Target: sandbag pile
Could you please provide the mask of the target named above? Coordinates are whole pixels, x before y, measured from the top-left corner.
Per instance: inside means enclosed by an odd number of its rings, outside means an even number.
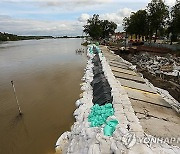
[[[105,123],[106,123],[107,118],[110,116],[114,115],[114,110],[112,106],[113,105],[109,103],[101,106],[97,105],[99,104],[94,105],[91,109],[91,112],[88,117],[88,122],[91,122],[91,125],[89,126],[94,127],[98,127],[104,124]]]
[[[112,135],[115,130],[115,128],[118,123],[118,121],[114,119],[110,121],[106,122],[107,118],[114,115],[114,109],[112,104],[113,98],[111,94],[111,91],[112,89],[109,84],[108,81],[105,76],[99,56],[100,51],[99,48],[95,47],[91,48],[90,49],[90,53],[94,54],[94,56],[92,60],[93,65],[94,63],[93,72],[93,80],[91,83],[92,89],[93,87],[93,99],[92,101],[94,105],[91,109],[91,111],[88,117],[88,122],[90,122],[90,126],[93,127],[99,127],[105,124],[104,131],[104,135],[108,136],[112,136]]]
[[[180,57],[176,57],[170,54],[169,54],[162,56],[155,55],[148,53],[140,53],[136,55],[135,55],[131,58],[132,62],[137,64],[138,65],[143,69],[147,69],[149,73],[154,74],[152,75],[164,74],[173,76],[177,76],[180,75]]]

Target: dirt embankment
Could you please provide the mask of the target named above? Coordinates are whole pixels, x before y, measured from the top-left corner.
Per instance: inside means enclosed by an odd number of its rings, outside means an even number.
[[[169,54],[152,53],[140,52],[134,54],[130,53],[126,54],[126,52],[121,52],[116,50],[115,53],[119,55],[126,60],[137,66],[137,71],[143,74],[143,76],[147,79],[155,86],[166,90],[179,102],[180,102],[180,57],[175,55]]]

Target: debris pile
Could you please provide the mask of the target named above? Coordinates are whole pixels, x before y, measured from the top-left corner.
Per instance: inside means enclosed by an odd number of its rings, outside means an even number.
[[[147,69],[151,74],[156,75],[162,74],[174,76],[180,76],[180,57],[174,57],[170,54],[165,55],[164,57],[156,55],[151,54],[146,52],[147,53],[143,53],[135,55],[132,58],[132,62],[137,64],[138,65],[143,69]]]

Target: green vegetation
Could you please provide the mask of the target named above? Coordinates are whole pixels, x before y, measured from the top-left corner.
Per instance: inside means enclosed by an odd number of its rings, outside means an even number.
[[[175,6],[172,7],[170,14],[172,16],[170,16],[171,18],[168,24],[169,25],[168,30],[168,32],[171,32],[172,36],[171,43],[172,45],[172,41],[176,41],[178,33],[179,35],[180,33],[180,1],[178,0],[177,0]]]
[[[12,34],[5,33],[1,33],[0,31],[0,41],[14,41],[23,40],[38,39],[53,38],[52,36],[20,36]]]
[[[54,38],[84,38],[84,36],[71,36],[63,35],[65,36],[60,36]]]
[[[89,44],[86,40],[85,42],[81,43],[81,45],[86,46]]]
[[[151,3],[149,3],[147,7],[148,18],[149,30],[149,35],[151,40],[153,33],[155,33],[155,37],[154,42],[156,42],[156,39],[158,35],[158,31],[159,31],[165,27],[166,20],[168,19],[169,14],[168,10],[168,6],[166,6],[162,0],[152,0]]]
[[[84,29],[83,31],[91,37],[91,38],[96,40],[108,38],[110,34],[114,34],[115,30],[117,27],[117,26],[114,22],[110,22],[107,20],[101,20],[99,19],[99,15],[95,14],[94,13],[93,17],[87,20],[87,25],[84,25]]]
[[[148,33],[148,23],[147,16],[148,16],[146,11],[144,10],[140,10],[135,13],[132,13],[130,17],[125,17],[123,21],[124,21],[123,23],[124,29],[127,33],[131,35],[131,39],[132,37],[133,33],[134,34],[136,35],[136,39],[138,35],[140,39],[141,36],[146,36]]]
[[[169,9],[167,5],[165,5],[164,1],[160,0],[152,0],[149,4],[148,2],[147,8],[144,10],[140,10],[134,13],[134,12],[129,16],[131,17],[125,17],[123,21],[123,25],[124,29],[128,34],[132,36],[134,34],[139,37],[144,36],[151,41],[154,34],[154,42],[156,42],[156,38],[158,37],[165,36],[169,37],[170,32],[171,34],[171,42],[177,40],[177,36],[179,35],[180,31],[180,1],[176,0],[176,5]]]

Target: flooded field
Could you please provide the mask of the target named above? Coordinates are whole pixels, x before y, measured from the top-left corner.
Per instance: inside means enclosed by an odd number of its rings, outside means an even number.
[[[86,58],[85,54],[76,54],[76,49],[83,48],[81,45],[82,39],[59,39],[55,40],[51,40],[34,40],[10,42],[1,43],[0,46],[0,153],[5,154],[47,154],[54,153],[54,145],[59,136],[65,131],[69,130],[74,121],[73,114],[75,107],[74,103],[79,98],[80,90],[80,83],[86,63]],[[15,85],[17,94],[23,115],[22,117],[18,117],[18,111],[15,99],[13,94],[13,90],[10,81],[13,80]]]

